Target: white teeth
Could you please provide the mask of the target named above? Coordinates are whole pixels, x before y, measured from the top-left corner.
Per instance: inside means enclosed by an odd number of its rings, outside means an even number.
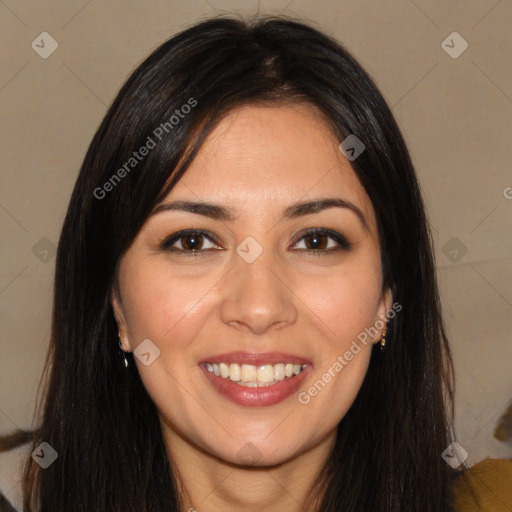
[[[242,381],[246,383],[251,382],[256,382],[257,378],[257,369],[255,366],[246,364],[242,364],[241,369],[241,381]]]
[[[273,365],[263,365],[265,366],[260,366],[257,371],[257,381],[260,382],[264,383],[271,382],[274,380],[274,369]]]
[[[229,379],[233,381],[240,381],[241,379],[240,370],[240,366],[237,364],[231,364],[230,366]]]
[[[221,377],[225,378],[229,376],[230,372],[228,365],[224,363],[220,363],[219,368]]]
[[[275,380],[279,381],[284,379],[285,377],[285,365],[280,363],[281,364],[278,364],[274,365],[275,375]]]
[[[300,373],[304,369],[306,365],[302,365],[287,363],[280,363],[273,365],[269,364],[265,365],[257,366],[246,364],[239,365],[235,363],[229,365],[225,363],[215,364],[217,363],[206,363],[207,370],[217,376],[236,382],[240,385],[248,387],[263,387],[271,385],[283,380],[287,377],[289,378]]]

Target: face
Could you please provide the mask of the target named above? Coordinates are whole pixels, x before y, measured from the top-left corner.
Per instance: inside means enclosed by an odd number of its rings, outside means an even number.
[[[163,433],[170,446],[184,443],[233,464],[271,465],[287,461],[329,438],[354,401],[367,371],[372,345],[380,340],[382,328],[362,344],[357,337],[383,317],[393,301],[389,293],[382,294],[382,272],[375,214],[371,202],[343,154],[338,141],[311,106],[297,105],[279,107],[243,106],[231,112],[208,137],[189,169],[162,204],[179,201],[211,203],[228,211],[186,211],[167,207],[150,216],[121,261],[119,276],[121,300],[112,292],[112,302],[125,350],[133,351],[140,376],[159,412]],[[294,204],[328,199],[344,200],[349,207],[289,209]]]

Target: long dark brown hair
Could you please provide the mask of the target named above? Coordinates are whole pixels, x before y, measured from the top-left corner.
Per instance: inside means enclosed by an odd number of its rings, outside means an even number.
[[[45,441],[57,451],[58,459],[45,470],[28,457],[23,476],[24,511],[50,512],[89,511],[157,512],[182,510],[176,467],[166,452],[155,407],[140,378],[131,354],[126,354],[130,364],[125,370],[118,348],[117,328],[110,301],[110,290],[117,285],[117,265],[155,206],[162,201],[186,170],[207,135],[232,108],[246,104],[276,105],[306,103],[319,109],[340,142],[353,133],[367,148],[351,165],[375,207],[382,257],[383,289],[390,288],[402,309],[388,325],[386,352],[373,348],[368,372],[356,400],[338,426],[335,446],[310,491],[318,491],[321,512],[443,512],[451,510],[451,482],[454,472],[440,456],[453,439],[453,365],[441,313],[431,235],[421,192],[405,142],[390,110],[371,78],[340,44],[313,26],[286,17],[267,17],[244,21],[227,16],[199,22],[163,43],[128,77],[94,136],[81,167],[66,214],[57,250],[51,337],[34,418],[37,429],[20,433],[20,442],[30,440],[32,451]],[[137,165],[126,166],[135,151],[148,143],[148,136],[157,144]],[[3,437],[3,449],[16,444]]]

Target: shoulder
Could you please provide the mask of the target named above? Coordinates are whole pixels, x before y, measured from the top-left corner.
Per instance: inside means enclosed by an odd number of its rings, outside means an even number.
[[[0,512],[10,511],[22,512],[22,476],[25,463],[30,454],[28,450],[29,445],[25,445],[0,453]]]
[[[460,512],[478,512],[482,511],[507,512],[512,511],[512,460],[502,459],[485,459],[462,473],[454,480],[453,489],[455,511]]]

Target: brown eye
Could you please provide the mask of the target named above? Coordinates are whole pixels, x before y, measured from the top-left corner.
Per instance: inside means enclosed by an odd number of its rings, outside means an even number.
[[[208,232],[201,230],[184,230],[171,235],[162,241],[160,245],[160,249],[166,251],[181,253],[187,256],[197,256],[202,254],[207,251],[212,250],[212,248],[205,248],[205,239],[207,240],[215,246],[215,243],[212,236],[209,236]]]
[[[304,241],[306,247],[303,250],[313,254],[331,253],[343,250],[350,250],[351,245],[345,237],[339,233],[336,232],[329,229],[324,228],[322,229],[313,229],[303,233],[298,242]],[[329,239],[335,243],[329,245]]]
[[[204,255],[206,252],[220,249],[216,243],[214,237],[209,232],[202,230],[183,230],[169,236],[160,243],[160,250],[167,251],[186,256],[197,256]],[[321,255],[328,255],[343,250],[349,250],[351,245],[344,236],[337,232],[326,228],[318,229],[311,229],[303,233],[296,245],[300,242],[304,242],[305,248],[297,250],[307,252],[308,254]],[[204,247],[208,243],[213,245],[210,247]]]

